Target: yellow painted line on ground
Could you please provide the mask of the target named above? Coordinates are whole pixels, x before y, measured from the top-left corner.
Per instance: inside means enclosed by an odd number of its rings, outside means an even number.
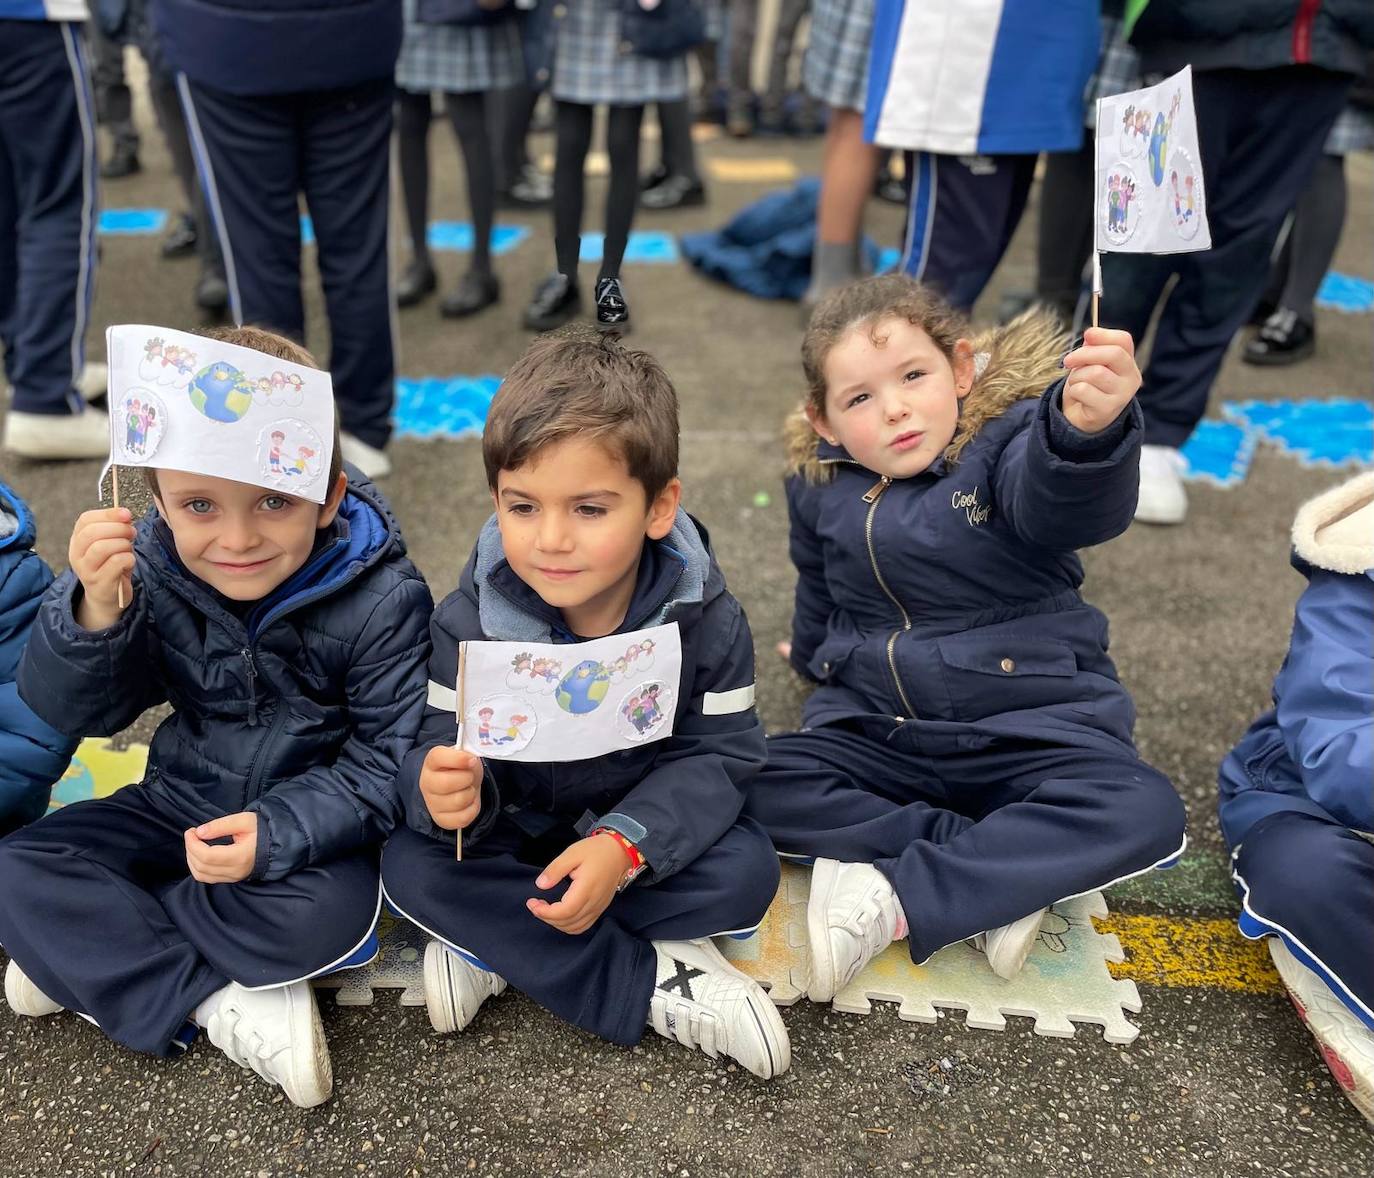
[[[1285,990],[1263,942],[1244,939],[1231,919],[1182,919],[1159,916],[1115,914],[1095,922],[1101,932],[1116,934],[1126,954],[1125,963],[1107,963],[1113,977],[1131,979],[1138,983],[1168,987],[1209,988],[1265,994],[1281,994]]]
[[[706,166],[713,179],[723,182],[758,183],[787,183],[795,180],[800,173],[797,167],[790,159],[779,158],[715,158],[706,161]]]

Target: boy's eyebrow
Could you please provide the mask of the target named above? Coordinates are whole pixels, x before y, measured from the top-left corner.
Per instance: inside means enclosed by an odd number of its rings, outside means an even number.
[[[598,489],[579,492],[563,497],[568,501],[578,501],[597,498],[620,499],[621,493],[608,489]],[[530,500],[537,500],[537,497],[518,488],[509,486],[502,488],[499,494],[502,499],[508,498],[516,498]]]

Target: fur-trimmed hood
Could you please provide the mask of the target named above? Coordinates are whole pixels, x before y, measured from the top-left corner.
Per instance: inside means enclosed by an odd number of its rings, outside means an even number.
[[[976,357],[987,357],[969,395],[962,401],[959,422],[954,436],[943,455],[946,462],[955,463],[962,449],[989,421],[1002,415],[1016,401],[1040,396],[1047,387],[1063,375],[1062,358],[1070,346],[1070,336],[1052,314],[1033,308],[1007,324],[981,333],[971,340]],[[808,483],[829,482],[832,461],[820,457],[820,442],[801,405],[785,419],[784,430],[788,474],[801,474]]]
[[[1374,574],[1374,471],[1367,471],[1309,501],[1299,509],[1292,530],[1292,541],[1296,555],[1311,565],[1334,572],[1353,575]]]

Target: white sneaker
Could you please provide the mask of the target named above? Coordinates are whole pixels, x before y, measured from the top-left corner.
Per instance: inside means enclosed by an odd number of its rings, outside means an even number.
[[[1186,464],[1179,449],[1168,446],[1146,444],[1141,446],[1139,495],[1134,518],[1142,523],[1165,524],[1181,524],[1186,516],[1188,504],[1186,491],[1181,476]]]
[[[70,459],[105,458],[110,452],[109,418],[105,412],[90,407],[80,414],[41,414],[15,411],[11,407],[5,418],[3,447],[10,453],[32,459]]]
[[[1036,941],[1043,917],[1049,909],[1045,908],[1034,912],[1007,925],[985,932],[978,933],[970,939],[973,947],[985,953],[993,972],[1004,979],[1011,980],[1019,974]]]
[[[783,1073],[790,1067],[790,1042],[780,1014],[761,986],[732,967],[721,968],[719,951],[694,941],[653,941],[657,955],[655,987],[651,1000],[647,1025],[666,1038],[673,1039],[687,1047],[697,1048],[713,1059],[725,1054],[758,1077],[768,1080]]]
[[[232,1060],[282,1088],[293,1104],[306,1109],[325,1102],[332,1093],[332,1069],[327,1045],[311,986],[303,981],[283,987],[251,991],[232,982],[210,996],[195,1010],[194,1020],[205,1029],[210,1040]]]
[[[64,1008],[44,994],[20,968],[16,961],[11,960],[5,972],[4,989],[6,1002],[17,1016],[38,1017],[61,1012]]]
[[[1267,938],[1270,954],[1298,1013],[1315,1038],[1329,1070],[1347,1097],[1368,1121],[1374,1124],[1374,1032],[1352,1013],[1319,976],[1296,959],[1278,935]]]
[[[423,974],[426,1005],[432,1028],[441,1033],[460,1031],[468,1026],[485,1000],[503,993],[508,983],[494,972],[481,969],[447,948],[437,940],[432,940],[426,947]]]
[[[811,968],[808,996],[813,1002],[828,1002],[870,961],[895,940],[905,937],[907,929],[904,913],[891,883],[873,865],[818,858],[814,864],[807,913]]]
[[[388,456],[383,450],[377,449],[348,433],[341,433],[340,438],[342,457],[362,471],[370,479],[382,478],[392,474],[392,465]]]
[[[94,401],[105,395],[108,390],[108,364],[100,362],[89,362],[84,365],[76,383],[77,390],[86,402]]]

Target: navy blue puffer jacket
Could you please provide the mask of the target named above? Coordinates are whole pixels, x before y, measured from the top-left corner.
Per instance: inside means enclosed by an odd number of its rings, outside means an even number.
[[[72,603],[81,586],[69,570],[49,589],[18,676],[22,697],[42,718],[69,735],[112,734],[128,726],[147,708],[167,700],[174,710],[153,736],[145,787],[201,821],[249,809],[259,815],[258,854],[251,878],[273,879],[382,841],[402,814],[394,787],[401,760],[413,743],[424,710],[431,596],[420,574],[406,557],[404,543],[387,503],[372,485],[351,469],[349,488],[335,522],[300,571],[241,618],[203,582],[187,573],[177,557],[170,531],[154,512],[138,524],[133,601],[117,623],[105,631],[86,631],[75,622]]]
[[[40,719],[20,698],[14,676],[43,596],[53,577],[47,565],[31,550],[36,536],[33,517],[23,500],[6,485],[0,482],[0,834],[41,817],[47,808],[52,786],[66,768],[77,742]]]

